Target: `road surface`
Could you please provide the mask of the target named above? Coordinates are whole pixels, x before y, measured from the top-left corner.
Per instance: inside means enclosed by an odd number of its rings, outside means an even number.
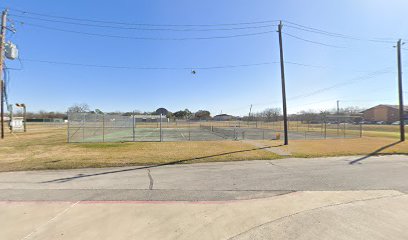
[[[303,159],[287,159],[267,161],[251,161],[181,165],[153,166],[100,169],[85,169],[50,171],[0,172],[0,239],[272,239],[408,239],[408,157],[403,155],[375,157],[346,157]]]

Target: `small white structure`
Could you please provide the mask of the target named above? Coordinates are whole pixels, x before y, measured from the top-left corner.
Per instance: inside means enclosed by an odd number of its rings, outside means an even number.
[[[11,120],[10,125],[12,132],[24,132],[24,118],[22,117],[13,117],[12,122]]]

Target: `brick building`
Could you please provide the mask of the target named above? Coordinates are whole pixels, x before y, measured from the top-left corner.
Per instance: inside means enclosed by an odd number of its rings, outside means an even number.
[[[373,121],[377,122],[382,121],[389,123],[396,122],[394,121],[399,121],[399,106],[397,105],[378,105],[376,106],[368,109],[362,112],[364,120],[369,121]],[[408,115],[408,106],[404,106],[404,116]]]

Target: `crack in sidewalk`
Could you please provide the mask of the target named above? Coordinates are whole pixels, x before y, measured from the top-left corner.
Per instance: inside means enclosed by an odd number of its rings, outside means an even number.
[[[149,179],[149,190],[152,190],[153,188],[154,181],[152,177],[150,169],[147,169],[147,171]]]

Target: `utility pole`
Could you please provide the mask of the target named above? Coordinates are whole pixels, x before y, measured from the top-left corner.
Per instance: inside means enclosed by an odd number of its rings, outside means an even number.
[[[397,48],[398,68],[398,82],[399,102],[399,109],[400,129],[400,141],[405,141],[405,127],[404,110],[403,97],[402,78],[402,72],[401,53],[401,45],[403,44],[400,38],[397,43]]]
[[[341,101],[337,100],[337,115],[339,115],[340,108],[339,107],[339,102]]]
[[[0,98],[0,109],[0,117],[1,139],[4,139],[4,93],[5,89],[3,77],[3,70],[4,64],[3,66],[4,58],[4,52],[6,31],[7,15],[7,10],[2,11],[2,18],[0,34],[0,85],[0,93],[1,91]]]
[[[280,53],[280,58],[281,74],[282,90],[283,110],[284,130],[284,145],[288,145],[288,128],[287,115],[286,96],[285,80],[284,65],[283,49],[282,36],[282,29],[283,25],[281,20],[278,26],[279,39]]]

